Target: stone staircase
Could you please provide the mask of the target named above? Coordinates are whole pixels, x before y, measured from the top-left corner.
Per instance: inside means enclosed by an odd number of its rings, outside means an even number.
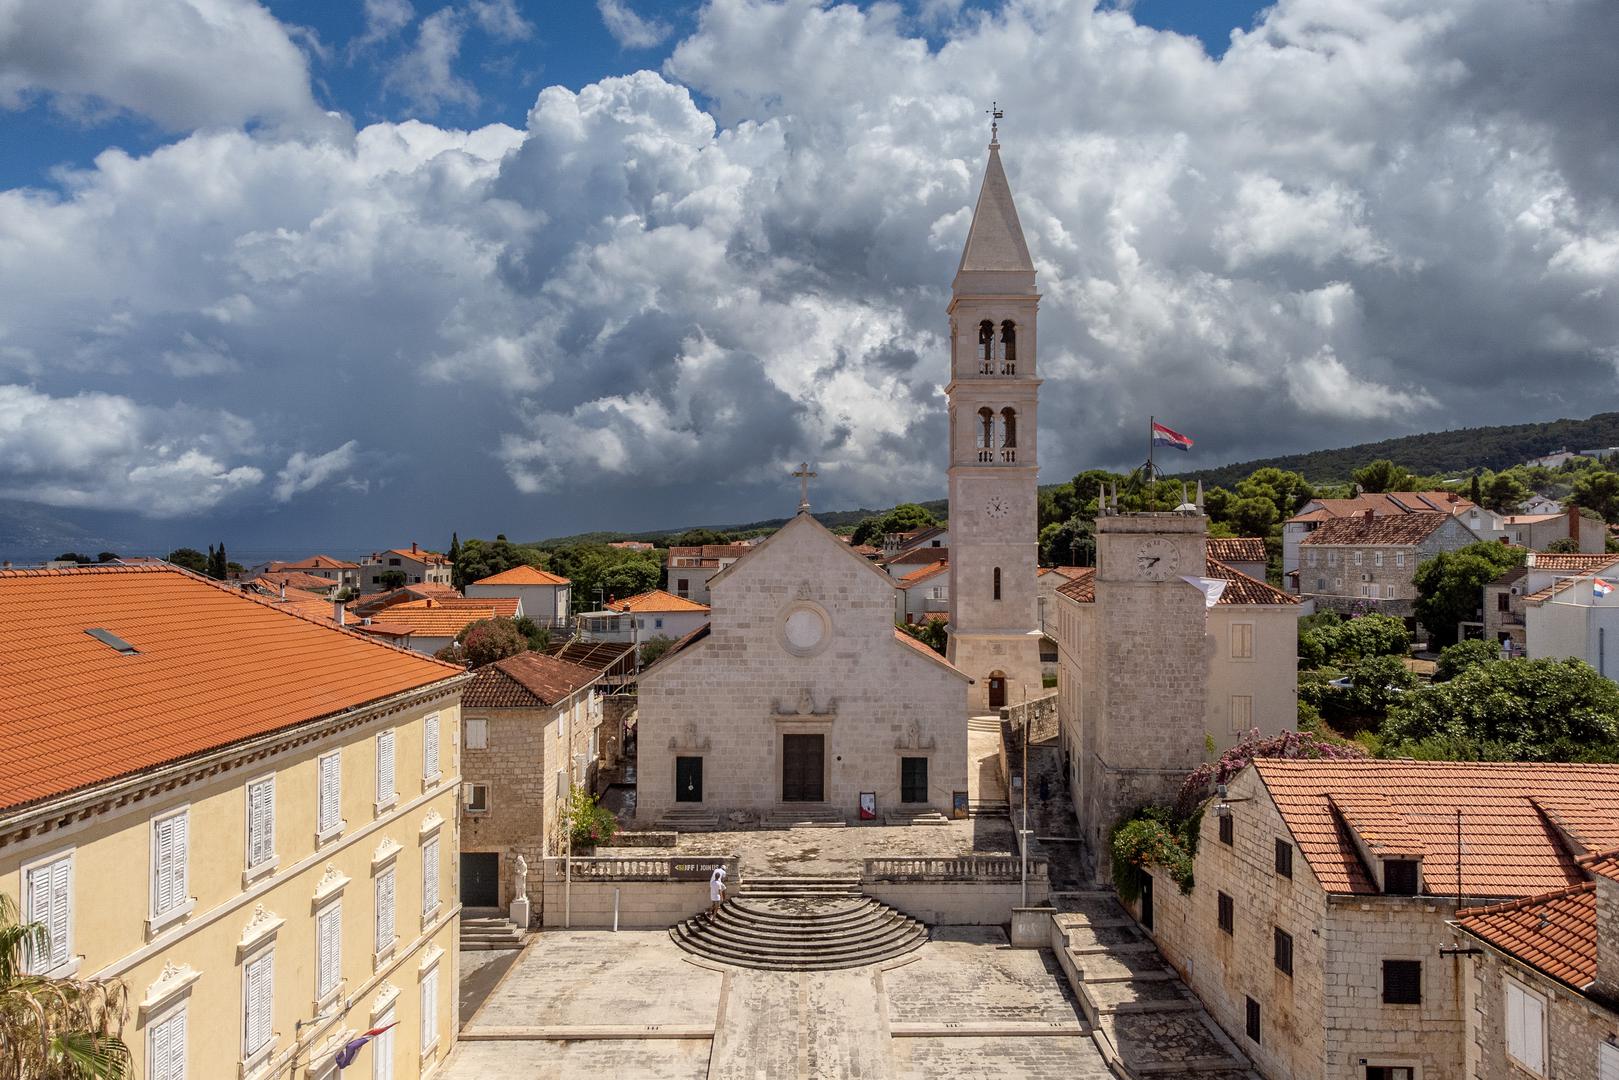
[[[712,920],[702,913],[671,928],[670,935],[678,946],[699,956],[728,965],[772,971],[811,971],[843,969],[878,963],[912,951],[928,941],[928,931],[921,923],[860,893],[859,878],[813,877],[749,877]]]
[[[518,949],[523,946],[526,932],[512,923],[506,914],[496,909],[463,909],[460,919],[460,946],[463,951],[472,950]]]
[[[950,819],[936,809],[910,811],[901,810],[884,813],[884,823],[891,826],[934,825],[941,826],[949,824]]]
[[[969,817],[987,817],[1010,818],[1009,802],[1005,798],[996,800],[969,800],[967,811]]]
[[[998,714],[969,717],[967,725],[969,731],[978,731],[999,734],[1001,730],[1001,720]]]
[[[1084,890],[1054,893],[1055,921],[1065,945],[1057,959],[1071,983],[1099,1048],[1114,1074],[1132,1080],[1147,1080],[1170,1075],[1198,1080],[1262,1080],[1245,1055],[1212,1019],[1195,996],[1163,960],[1154,945],[1108,890]]]
[[[814,827],[821,828],[839,828],[847,826],[847,819],[839,809],[819,804],[807,804],[802,806],[780,805],[772,809],[763,821],[764,827],[781,829]]]
[[[719,827],[719,819],[713,811],[697,806],[682,807],[677,805],[664,813],[654,824],[655,830],[681,832],[716,831]]]

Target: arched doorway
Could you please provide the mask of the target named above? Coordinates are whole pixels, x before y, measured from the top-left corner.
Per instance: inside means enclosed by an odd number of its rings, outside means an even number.
[[[1006,706],[1006,679],[1003,672],[998,670],[990,673],[988,680],[988,704],[990,709],[998,709]]]

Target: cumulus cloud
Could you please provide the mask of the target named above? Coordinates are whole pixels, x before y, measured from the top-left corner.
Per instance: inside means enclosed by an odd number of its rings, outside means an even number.
[[[625,0],[597,0],[597,7],[604,24],[614,39],[622,48],[643,49],[659,46],[671,35],[672,26],[663,20],[649,19],[637,14]]]
[[[415,17],[414,7],[409,0],[364,0],[364,30],[352,43],[351,50],[358,51],[390,39],[406,27]]]
[[[307,62],[286,28],[254,0],[79,0],[66,4],[48,0],[10,0],[0,12],[0,108],[18,110],[39,94],[48,97],[59,111],[90,119],[118,110],[136,113],[171,131],[263,120],[308,127],[324,120],[311,95]]]
[[[513,0],[471,0],[470,11],[483,32],[501,40],[510,41],[526,40],[532,36],[534,28],[518,11]]]
[[[384,490],[392,513],[468,521],[528,512],[536,536],[587,527],[744,520],[792,510],[791,464],[819,463],[818,508],[942,494],[948,291],[985,158],[985,102],[1007,104],[1002,150],[1040,276],[1041,466],[1047,482],[1089,465],[1131,465],[1149,412],[1194,433],[1201,465],[1435,427],[1593,413],[1611,399],[1618,338],[1619,201],[1601,177],[1616,151],[1608,119],[1576,119],[1556,95],[1612,74],[1576,42],[1609,26],[1607,2],[1282,0],[1215,61],[1192,39],[1139,27],[1125,10],[1021,0],[982,16],[963,8],[931,46],[893,6],[710,0],[663,70],[540,92],[524,126],[460,131],[408,120],[318,142],[275,141],[242,131],[202,131],[140,158],[110,150],[55,191],[0,192],[0,370],[68,403],[87,381],[115,401],[165,385],[200,409],[249,417],[276,453],[195,447],[227,473],[243,466],[275,473],[274,497],[356,476],[344,447],[363,446],[373,493],[354,528],[375,525]],[[443,9],[424,20],[415,48],[422,106],[461,101],[453,64],[472,9]],[[88,487],[83,472],[41,457],[27,486]],[[1513,41],[1515,93],[1495,93],[1486,73]],[[229,358],[236,377],[209,377],[210,357]]]
[[[199,410],[183,406],[161,408],[141,405],[127,397],[91,392],[58,399],[22,385],[0,385],[0,495],[64,507],[128,510],[158,518],[206,510],[263,481],[261,469],[232,462],[249,449],[253,431],[251,422],[227,412]]]
[[[315,456],[300,450],[292,454],[276,477],[272,495],[279,502],[287,502],[297,495],[306,493],[328,483],[336,483],[362,494],[369,488],[366,479],[350,475],[359,463],[358,443],[353,439],[330,451]]]
[[[474,85],[454,72],[465,28],[463,14],[447,6],[422,20],[414,47],[395,61],[384,81],[385,88],[405,98],[413,108],[428,116],[436,115],[446,103],[475,107],[480,99]]]

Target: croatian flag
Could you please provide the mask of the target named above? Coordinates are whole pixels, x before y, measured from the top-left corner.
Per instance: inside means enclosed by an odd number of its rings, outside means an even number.
[[[1593,581],[1593,592],[1595,597],[1599,598],[1604,597],[1613,591],[1613,586],[1602,579],[1596,577]]]
[[[1152,445],[1157,446],[1169,446],[1187,452],[1193,445],[1193,440],[1189,437],[1184,435],[1156,422],[1152,422]]]
[[[352,1064],[359,1052],[367,1043],[371,1039],[381,1035],[397,1024],[396,1021],[382,1027],[370,1030],[345,1044],[335,1055],[334,1061],[340,1071]]]

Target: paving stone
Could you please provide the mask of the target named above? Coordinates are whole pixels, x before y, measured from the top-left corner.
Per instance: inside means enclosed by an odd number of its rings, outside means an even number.
[[[1117,952],[1074,956],[1073,960],[1086,982],[1119,979],[1166,977],[1170,974],[1157,951],[1147,953]]]
[[[1073,1022],[1080,1014],[1054,957],[1046,950],[990,948],[972,941],[952,941],[937,934],[915,962],[883,973],[888,999],[889,1020],[894,1023],[943,1023],[994,1020],[1041,1022]]]
[[[894,1040],[894,1080],[1009,1080],[1103,1080],[1111,1075],[1094,1042],[1089,1037],[1051,1036],[1018,1038],[982,1037],[919,1037]]]
[[[1074,950],[1126,946],[1151,945],[1142,935],[1132,926],[1095,925],[1086,924],[1067,928],[1069,947]]]
[[[1157,1005],[1187,1001],[1178,983],[1170,980],[1132,980],[1115,982],[1086,983],[1085,991],[1098,1008],[1105,1011],[1125,1006],[1144,1004]]]
[[[1105,1014],[1099,1018],[1099,1025],[1124,1061],[1132,1066],[1178,1064],[1200,1060],[1228,1058],[1226,1049],[1205,1026],[1195,1011],[1178,1012],[1120,1012]]]
[[[1058,920],[1060,925],[1080,925],[1087,921],[1116,923],[1122,921],[1134,923],[1129,915],[1111,894],[1088,893],[1070,894],[1053,895],[1051,903],[1058,913]]]
[[[702,1040],[596,1040],[580,1042],[514,1041],[460,1043],[448,1065],[438,1075],[441,1080],[492,1080],[496,1078],[521,1078],[527,1080],[598,1080],[603,1077],[621,1077],[639,1080],[704,1080],[709,1074],[710,1042]]]

